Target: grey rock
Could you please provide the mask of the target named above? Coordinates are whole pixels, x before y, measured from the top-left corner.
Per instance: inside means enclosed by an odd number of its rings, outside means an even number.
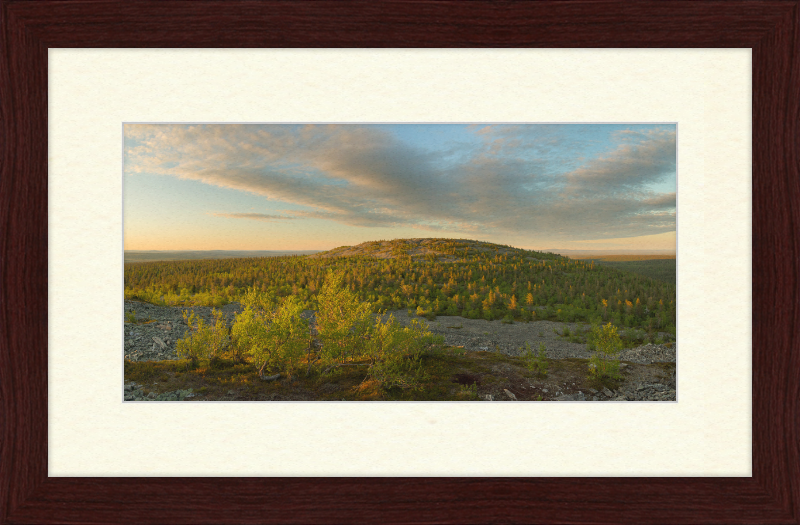
[[[607,388],[608,387],[604,387],[602,391],[604,395],[605,395],[608,397],[612,397],[613,395],[612,391]]]

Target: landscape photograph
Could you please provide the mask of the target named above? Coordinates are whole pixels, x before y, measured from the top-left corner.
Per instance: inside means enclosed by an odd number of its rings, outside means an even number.
[[[676,247],[677,125],[673,123],[265,124],[169,124],[129,123],[123,125],[124,308],[122,354],[124,402],[324,402],[408,401],[417,402],[677,402],[677,280]]]

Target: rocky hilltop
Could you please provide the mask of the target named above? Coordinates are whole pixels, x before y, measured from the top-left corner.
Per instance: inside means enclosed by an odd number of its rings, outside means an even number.
[[[486,242],[464,239],[411,238],[407,239],[372,241],[353,246],[343,246],[327,251],[309,255],[309,259],[320,259],[340,257],[366,256],[381,259],[391,259],[405,256],[413,258],[433,258],[440,262],[455,262],[461,260],[465,253],[477,254],[482,253],[492,253],[502,255],[529,251]]]

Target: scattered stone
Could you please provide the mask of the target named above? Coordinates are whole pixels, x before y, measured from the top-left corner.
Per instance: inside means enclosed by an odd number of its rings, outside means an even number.
[[[508,397],[512,400],[516,401],[517,400],[516,396],[513,393],[506,389],[504,389],[504,391]]]
[[[599,392],[596,389],[590,388],[589,387],[588,391],[593,394],[597,394]]]
[[[557,401],[586,401],[584,394],[579,392],[575,394],[566,394],[559,396],[554,399]]]
[[[613,392],[606,387],[604,387],[602,391],[605,396],[609,397],[613,397]]]
[[[550,391],[547,389],[542,389],[543,394],[544,393],[548,393]]]
[[[494,399],[492,395],[491,394],[487,394],[485,397],[486,401],[494,401]]]

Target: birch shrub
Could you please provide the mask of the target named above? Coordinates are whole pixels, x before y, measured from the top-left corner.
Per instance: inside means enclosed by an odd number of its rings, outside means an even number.
[[[185,332],[184,338],[177,341],[176,346],[176,351],[179,356],[190,360],[193,366],[196,366],[200,358],[212,360],[219,358],[229,343],[228,327],[221,311],[213,309],[214,322],[211,326],[193,312],[183,311],[184,322],[188,325],[189,329]]]
[[[392,315],[385,323],[378,319],[373,327],[368,345],[368,355],[370,362],[367,378],[377,381],[384,389],[399,387],[403,389],[419,389],[428,377],[423,364],[423,357],[432,350],[443,344],[443,337],[431,334],[427,327],[415,319],[408,328],[397,323]]]
[[[364,358],[372,326],[372,305],[368,302],[361,302],[356,294],[343,285],[343,275],[330,273],[327,277],[325,283],[317,296],[318,308],[316,315],[316,322],[318,337],[321,344],[320,357],[321,365],[334,365]]]
[[[384,388],[399,387],[405,389],[418,389],[427,376],[422,363],[423,356],[443,344],[443,337],[432,335],[425,325],[414,318],[408,327],[401,326],[391,315],[385,322],[378,318],[373,322],[371,303],[359,301],[357,295],[343,286],[342,275],[330,274],[318,297],[317,330],[322,347],[320,351],[320,364],[329,368],[355,361],[361,366],[368,366],[365,380],[374,380]]]
[[[301,316],[303,305],[296,296],[287,296],[278,303],[273,296],[250,290],[243,298],[242,303],[245,309],[238,315],[232,329],[232,334],[237,347],[243,354],[250,355],[262,378],[266,369],[276,370],[289,375],[300,366],[304,354],[308,348],[310,337],[308,321]]]

